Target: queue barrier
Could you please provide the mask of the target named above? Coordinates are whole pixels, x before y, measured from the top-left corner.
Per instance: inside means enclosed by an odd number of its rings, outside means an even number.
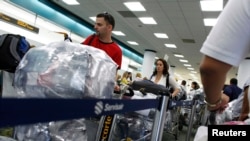
[[[51,99],[29,98],[18,99],[16,98],[0,98],[0,127],[21,125],[37,123],[38,122],[45,122],[52,121],[65,120],[79,118],[86,118],[107,115],[113,115],[117,113],[131,112],[133,111],[151,108],[158,108],[160,101],[156,99],[134,100],[107,99]]]
[[[195,110],[196,100],[184,101],[176,101],[170,100],[168,96],[164,95],[160,95],[157,99],[135,99],[131,100],[125,99],[51,99],[29,98],[18,99],[16,98],[0,98],[0,128],[3,127],[22,125],[54,121],[67,120],[81,118],[102,117],[99,126],[96,138],[96,141],[110,141],[112,138],[112,134],[108,134],[108,137],[105,139],[101,138],[104,129],[104,125],[105,120],[109,120],[110,122],[114,122],[116,117],[116,114],[120,114],[128,112],[133,112],[139,110],[154,108],[156,109],[151,136],[151,141],[158,141],[162,139],[163,132],[164,128],[164,124],[166,117],[166,112],[168,108],[183,106],[192,106],[192,112],[190,116],[192,117]],[[186,139],[188,141],[190,137],[191,125],[193,121],[191,119],[189,125],[189,130],[190,130],[187,134]],[[115,126],[111,124],[110,133]],[[110,119],[112,116],[112,121]]]

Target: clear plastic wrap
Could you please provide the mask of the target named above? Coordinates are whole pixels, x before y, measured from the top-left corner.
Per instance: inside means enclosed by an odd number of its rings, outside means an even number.
[[[116,69],[117,67],[113,61],[104,51],[85,45],[68,42],[56,42],[43,46],[34,48],[29,51],[24,57],[20,63],[16,71],[14,83],[20,98],[21,97],[34,97],[57,98],[82,98],[86,97],[101,98],[112,98],[112,94],[114,89]]]
[[[17,97],[22,98],[80,98],[78,99],[87,98],[112,98],[115,82],[115,78],[117,65],[113,61],[104,51],[84,45],[68,42],[55,42],[44,46],[32,48],[22,59],[15,73],[14,86],[18,93]],[[47,123],[40,123],[15,127],[15,138],[19,141],[66,141],[87,141],[86,125],[84,117],[80,119],[75,119],[63,121],[54,121]]]

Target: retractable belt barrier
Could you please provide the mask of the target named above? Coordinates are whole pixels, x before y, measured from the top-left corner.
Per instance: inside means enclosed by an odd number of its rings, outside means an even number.
[[[107,115],[112,115],[120,113],[131,112],[139,110],[147,109],[152,108],[160,108],[160,99],[146,99],[130,100],[122,99],[124,100],[118,99],[55,99],[25,98],[21,99],[13,98],[0,98],[0,127],[13,126],[19,125],[30,124],[41,122],[47,122],[52,121],[65,120],[81,118],[86,118]]]
[[[169,100],[168,107],[170,109],[175,107],[188,106],[193,106],[194,102],[193,100],[184,100],[186,101],[182,100],[179,101],[175,100]]]

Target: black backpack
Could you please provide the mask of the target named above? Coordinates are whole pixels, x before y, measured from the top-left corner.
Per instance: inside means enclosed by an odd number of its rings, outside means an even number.
[[[25,54],[30,48],[30,44],[29,43],[25,38],[24,36],[12,34],[3,34],[1,35],[0,36],[0,70],[8,71],[9,72],[14,73],[18,65],[22,58]]]

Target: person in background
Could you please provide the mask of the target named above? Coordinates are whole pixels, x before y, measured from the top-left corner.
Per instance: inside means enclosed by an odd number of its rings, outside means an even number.
[[[240,113],[238,120],[241,121],[245,121],[245,120],[250,118],[250,93],[249,89],[250,81],[250,76],[244,84],[243,89],[243,98],[241,102],[242,102],[241,106],[238,106],[239,108],[232,109],[234,110],[239,113]],[[241,98],[241,94],[238,99]],[[234,112],[233,114],[235,114]]]
[[[163,59],[157,59],[155,63],[155,67],[156,66],[150,79],[152,81],[157,84],[159,84],[167,87],[171,87],[173,88],[172,97],[173,97],[177,96],[180,91],[180,88],[177,82],[176,82],[174,77],[170,75],[169,70],[169,66],[165,60]],[[167,85],[167,81],[169,86],[165,86]],[[168,77],[168,81],[167,79]]]
[[[200,94],[201,92],[201,90],[199,84],[195,81],[194,80],[191,84],[191,88],[188,94],[188,99],[192,99],[196,94]]]
[[[94,27],[95,31],[95,34],[93,34],[87,37],[82,43],[82,44],[91,46],[102,50],[106,52],[118,66],[117,69],[118,71],[121,67],[122,59],[122,51],[118,44],[112,40],[112,30],[113,30],[115,26],[115,22],[114,17],[110,14],[106,12],[102,13],[100,13],[96,15],[96,19]],[[88,140],[95,140],[95,132],[97,128],[95,124],[93,126],[93,123],[88,120],[86,120],[86,124],[89,129],[90,127],[90,130],[87,130],[88,138]],[[114,88],[114,92],[118,92],[121,90],[119,84],[118,86],[117,82]],[[114,81],[115,79],[116,75],[115,77],[114,75]],[[116,74],[118,73],[116,70]]]
[[[186,80],[182,80],[180,87],[181,89],[181,93],[180,100],[186,100],[187,98],[187,93],[186,84]]]
[[[206,97],[205,99],[207,104],[206,103],[208,111],[224,110],[227,105],[229,101],[229,97],[221,92],[226,79],[226,75],[233,66],[238,67],[242,60],[246,58],[250,51],[250,25],[249,27],[250,19],[250,0],[229,0],[224,9],[221,13],[215,26],[211,30],[200,51],[200,52],[204,54],[199,66],[201,79]]]
[[[116,79],[117,84],[120,85],[121,81],[121,75],[119,74],[117,74]]]
[[[182,80],[181,85],[180,86],[186,91],[187,91],[186,88],[186,80]]]
[[[128,72],[128,75],[127,80],[130,82],[132,82],[133,78],[132,80],[132,73],[130,72]]]
[[[128,81],[128,76],[129,76],[127,71],[125,71],[122,76],[121,81],[120,83],[124,85],[129,85],[130,83],[130,81]]]
[[[229,102],[230,102],[235,99],[237,99],[240,94],[241,94],[242,90],[242,89],[237,86],[238,82],[239,81],[235,78],[231,78],[230,81],[230,85],[226,86],[223,91],[223,93],[227,95],[229,98]]]
[[[143,80],[142,76],[140,72],[137,72],[135,78],[135,80]]]
[[[122,56],[122,51],[118,44],[112,40],[112,30],[114,29],[115,25],[115,21],[112,15],[106,12],[103,13],[101,13],[97,14],[95,23],[94,28],[96,32],[96,33],[87,37],[86,40],[83,41],[82,44],[89,45],[102,50],[106,52],[118,66],[117,70],[121,68]],[[119,87],[117,84],[115,87],[116,92],[117,91],[119,91]]]

